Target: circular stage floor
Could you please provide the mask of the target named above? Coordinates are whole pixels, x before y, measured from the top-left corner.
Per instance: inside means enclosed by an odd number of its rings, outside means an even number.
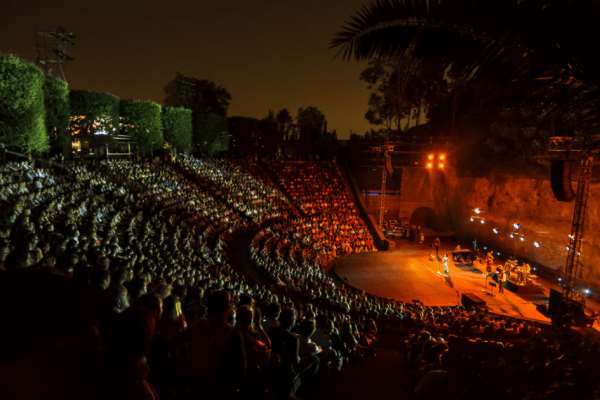
[[[416,300],[422,301],[426,305],[447,306],[456,305],[463,293],[473,293],[485,300],[489,309],[494,312],[546,321],[549,320],[535,309],[535,303],[548,301],[548,297],[542,292],[530,294],[516,294],[504,289],[504,294],[498,294],[498,287],[493,288],[493,296],[485,293],[486,279],[483,271],[485,267],[476,262],[473,267],[449,260],[449,277],[445,276],[441,259],[429,259],[429,248],[423,245],[404,244],[401,248],[391,252],[358,253],[342,257],[335,262],[334,271],[343,281],[346,277],[351,286],[379,296],[405,302]],[[443,256],[442,250],[439,256]]]

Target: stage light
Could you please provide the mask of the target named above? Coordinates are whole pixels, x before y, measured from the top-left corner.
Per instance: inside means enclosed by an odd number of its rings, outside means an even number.
[[[486,221],[482,219],[480,220],[481,224],[484,224],[485,222]]]
[[[535,241],[534,244],[534,245],[536,248],[540,248],[541,244],[541,242],[539,242]]]
[[[569,251],[570,249],[570,247],[568,246],[566,246],[566,250]]]
[[[510,238],[514,238],[514,235],[512,234],[511,233]]]
[[[432,155],[430,155],[428,156],[429,160],[433,160],[434,156]]]
[[[520,239],[522,241],[524,241],[524,237],[521,236]]]
[[[445,158],[445,155],[440,155],[439,159],[442,160],[446,159]]]
[[[472,223],[474,220],[472,217],[471,219],[470,219]]]
[[[561,282],[562,280],[562,278],[558,278],[558,281]]]
[[[427,166],[427,168],[432,168],[432,163],[428,163]]]
[[[590,293],[590,290],[588,289],[584,289],[584,293],[587,295],[591,294]]]
[[[439,168],[443,168],[444,166],[443,162],[442,164],[441,162],[439,165]]]
[[[474,210],[475,214],[480,214],[481,212],[482,211],[478,208],[477,208],[475,209]]]
[[[515,223],[514,222],[513,227],[518,230],[521,227],[519,223]]]
[[[497,252],[497,255],[500,256],[502,254],[499,252]]]
[[[487,247],[484,247],[484,250],[487,250]]]
[[[493,231],[495,234],[498,234],[499,232],[498,228],[494,228]]]

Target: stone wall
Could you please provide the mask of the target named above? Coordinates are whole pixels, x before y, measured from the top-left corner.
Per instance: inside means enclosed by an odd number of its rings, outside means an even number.
[[[447,216],[451,229],[466,241],[472,241],[475,237],[479,244],[501,253],[502,259],[515,254],[515,244],[517,259],[525,258],[560,274],[564,272],[574,207],[574,202],[568,203],[560,202],[555,199],[548,179],[533,179],[516,177],[504,174],[493,174],[482,178],[458,176],[450,167],[441,171],[419,168],[403,168],[401,196],[386,198],[386,208],[391,216],[410,219],[414,211],[421,207],[431,208],[439,216]],[[589,193],[585,231],[577,277],[577,282],[600,290],[600,247],[595,240],[600,232],[600,182],[592,182]],[[521,225],[525,241],[516,241],[510,238],[512,225],[517,222]],[[469,221],[474,208],[480,208],[485,218],[485,224]],[[368,209],[377,210],[377,204],[368,203]],[[540,249],[533,246],[535,241],[541,242]],[[494,228],[498,228],[499,234],[492,233]],[[576,181],[572,184],[576,191]],[[371,196],[375,201],[377,196]]]

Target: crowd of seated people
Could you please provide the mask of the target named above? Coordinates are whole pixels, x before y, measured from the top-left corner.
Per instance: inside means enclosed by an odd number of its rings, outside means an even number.
[[[309,383],[316,377],[341,369],[350,358],[374,352],[377,330],[374,322],[294,302],[284,298],[280,301],[268,287],[250,287],[242,276],[227,261],[227,244],[236,234],[269,221],[276,223],[298,213],[279,191],[243,171],[245,166],[216,160],[196,160],[184,158],[173,164],[144,160],[68,161],[49,170],[35,171],[25,163],[5,165],[2,177],[24,187],[20,194],[9,194],[2,202],[3,213],[9,216],[1,230],[2,268],[10,273],[29,272],[66,279],[74,284],[88,285],[90,291],[101,297],[105,310],[92,322],[97,333],[99,382],[91,384],[99,398],[190,398],[195,396],[228,398],[236,394],[252,398],[271,389],[288,396],[296,391],[300,382]],[[16,317],[9,308],[2,311],[8,321]],[[263,315],[269,313],[267,330],[262,328]]]
[[[60,398],[137,399],[239,398],[292,397],[301,388],[344,368],[350,360],[376,353],[379,323],[413,333],[408,342],[407,359],[417,398],[469,398],[482,395],[496,376],[508,382],[498,392],[506,398],[523,398],[529,389],[513,376],[518,372],[536,379],[534,390],[541,390],[578,360],[581,366],[571,376],[594,381],[594,376],[583,373],[599,349],[580,345],[580,353],[564,359],[565,347],[545,341],[537,325],[458,307],[429,307],[382,298],[344,286],[338,286],[323,272],[319,250],[321,233],[343,236],[342,229],[358,236],[363,225],[350,205],[334,211],[329,204],[314,202],[322,210],[300,218],[295,207],[273,186],[258,164],[245,160],[221,160],[183,158],[171,164],[148,160],[69,161],[48,170],[33,169],[26,163],[9,163],[0,167],[0,208],[5,217],[0,232],[0,271],[14,277],[29,273],[28,282],[51,282],[62,290],[54,294],[48,287],[40,291],[50,305],[53,296],[64,302],[79,302],[64,295],[69,284],[89,293],[89,304],[103,305],[89,315],[89,329],[77,332],[70,344],[88,339],[93,351],[84,352],[93,374],[77,375],[75,369],[87,370],[82,363],[40,372],[65,381]],[[229,263],[226,250],[233,237],[250,229],[259,230],[250,247],[251,257],[258,268],[275,283],[269,287],[249,285],[244,275]],[[26,297],[13,296],[6,285],[1,288],[0,314],[7,327],[25,321],[36,308],[44,310],[31,287]],[[0,392],[24,390],[30,378],[23,376],[0,386]],[[3,370],[0,360],[0,375],[21,371],[16,363]],[[334,255],[361,250],[362,243]],[[339,220],[328,219],[338,213]]]

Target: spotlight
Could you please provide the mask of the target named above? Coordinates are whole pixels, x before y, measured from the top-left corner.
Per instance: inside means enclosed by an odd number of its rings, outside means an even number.
[[[475,214],[480,214],[481,212],[482,211],[478,208],[477,208],[475,209],[474,210]]]
[[[533,243],[536,248],[540,248],[541,244],[541,242],[534,241],[536,242]]]
[[[445,155],[440,155],[439,159],[442,160],[446,159],[445,158]]]
[[[522,241],[524,241],[524,237],[521,236],[520,239]]]
[[[590,294],[590,290],[589,289],[585,289],[584,292],[587,296],[588,295]]]
[[[513,227],[518,230],[521,227],[519,223],[515,223],[514,222]]]
[[[514,235],[512,234],[511,233],[510,238],[514,238]]]
[[[558,278],[559,282],[562,281],[562,278]]]
[[[498,234],[499,232],[498,228],[494,228],[493,231],[495,234]]]
[[[429,155],[428,158],[429,160],[433,160],[434,156],[435,155]]]
[[[570,251],[570,247],[568,246],[566,246],[566,250],[569,251]]]
[[[487,250],[487,247],[484,247],[484,250]]]
[[[474,220],[472,217],[471,219],[470,219],[472,223]]]
[[[443,162],[442,164],[441,162],[439,165],[439,168],[443,168],[444,166]]]
[[[485,222],[486,221],[482,219],[480,220],[481,224],[484,224]]]
[[[427,168],[432,168],[432,163],[428,163],[427,166]]]
[[[500,256],[502,254],[499,252],[497,252],[497,255]]]

